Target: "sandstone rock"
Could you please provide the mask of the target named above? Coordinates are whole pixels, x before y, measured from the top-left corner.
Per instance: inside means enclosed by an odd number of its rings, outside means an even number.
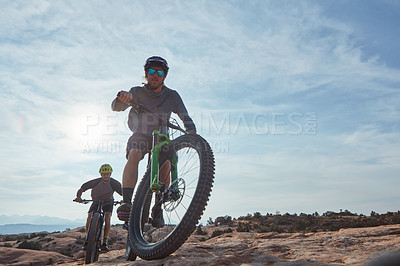
[[[73,260],[73,259],[67,256],[62,255],[59,253],[51,251],[41,251],[24,249],[20,249],[5,247],[0,247],[0,261],[1,265],[7,264],[8,265],[23,266],[28,265],[26,266],[35,265],[42,265],[69,262]]]
[[[204,242],[204,236],[192,235],[184,245],[168,257],[161,260],[147,261],[138,259],[134,262],[127,262],[124,257],[125,249],[126,230],[121,227],[112,227],[112,231],[115,241],[111,246],[112,250],[108,253],[100,255],[100,260],[94,265],[182,265],[186,266],[195,265],[288,265],[352,265],[385,266],[400,265],[400,225],[389,225],[367,228],[358,228],[342,229],[338,231],[309,233],[266,233],[232,232],[208,239],[216,227],[212,226],[203,229],[209,234]],[[63,265],[81,265],[83,261],[76,256],[74,262],[69,258],[54,252],[36,251],[21,251],[14,248],[0,248],[0,264],[6,262],[2,259],[8,256],[16,263],[27,263],[32,260],[34,254],[41,254],[43,263],[50,257],[57,263],[64,261]],[[69,233],[65,231],[63,237],[56,237],[57,245],[64,245],[71,242]],[[81,236],[74,231],[75,237]],[[24,257],[22,253],[29,254]],[[11,264],[15,265],[26,265],[24,264]]]

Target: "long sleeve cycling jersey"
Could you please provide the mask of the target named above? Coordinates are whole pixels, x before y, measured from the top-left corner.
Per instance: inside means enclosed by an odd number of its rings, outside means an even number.
[[[106,201],[110,200],[111,202],[114,198],[113,197],[113,193],[116,192],[122,196],[122,191],[120,182],[110,177],[110,181],[106,183],[102,183],[102,179],[101,177],[89,181],[83,184],[79,190],[83,192],[89,189],[93,189],[91,191],[91,196],[93,200],[102,200]]]
[[[145,86],[139,86],[131,88],[129,92],[132,94],[136,102],[144,106],[150,110],[167,119],[169,119],[171,113],[177,114],[183,122],[186,130],[195,130],[196,128],[193,121],[189,115],[185,106],[180,96],[176,91],[163,86],[162,92],[156,93],[149,89]],[[129,113],[128,124],[131,131],[135,133],[151,134],[153,130],[159,129],[158,121],[150,114],[145,112],[138,112],[132,107]],[[124,111],[130,106],[116,98],[112,103],[112,111]],[[164,133],[167,132],[166,128],[160,130]]]

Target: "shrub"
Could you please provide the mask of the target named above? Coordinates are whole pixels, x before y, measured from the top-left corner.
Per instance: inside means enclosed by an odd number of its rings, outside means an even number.
[[[236,229],[237,232],[250,232],[250,231],[252,227],[250,223],[244,223],[240,222],[239,221],[238,226]]]
[[[80,245],[84,244],[85,240],[83,238],[79,238],[74,242],[79,245]]]
[[[31,242],[33,241],[27,242],[29,241],[24,241],[20,244],[19,244],[17,248],[24,249],[41,250],[42,247],[40,243],[36,242]]]
[[[16,240],[16,238],[12,236],[6,236],[4,240],[5,241],[12,241]]]
[[[215,232],[214,230],[211,236],[211,238],[218,236],[223,234],[223,231],[221,230],[216,230]]]
[[[223,216],[221,216],[216,218],[214,222],[214,224],[218,226],[219,225],[226,225],[231,226],[232,224],[232,217],[227,215]]]
[[[38,237],[42,238],[48,235],[48,233],[46,232],[43,232],[39,233],[31,233],[29,237],[28,238],[28,239],[32,239],[36,237]]]
[[[60,254],[68,256],[70,257],[74,257],[73,256],[71,248],[66,249],[68,250],[62,250],[58,253],[62,253]]]
[[[252,220],[252,214],[248,213],[246,216],[242,216],[237,219],[239,220]]]
[[[255,219],[259,219],[263,217],[262,216],[260,212],[255,212],[253,215],[253,216]]]
[[[219,230],[213,231],[213,232],[210,238],[211,238],[221,235],[225,233],[231,233],[234,231],[230,228],[229,228],[225,230]]]
[[[197,228],[196,232],[194,232],[198,235],[207,235],[207,232],[203,231],[202,226],[199,225]]]

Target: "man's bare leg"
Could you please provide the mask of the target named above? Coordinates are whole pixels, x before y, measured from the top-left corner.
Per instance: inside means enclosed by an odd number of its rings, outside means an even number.
[[[170,181],[170,176],[171,164],[169,160],[167,160],[162,166],[160,169],[160,179],[161,183],[165,184],[165,185],[167,189],[170,185],[171,179]]]
[[[138,176],[138,169],[139,163],[142,159],[142,151],[138,149],[131,149],[129,153],[128,159],[126,164],[124,168],[122,179],[123,201],[125,203],[130,203],[132,202],[132,198],[133,192],[137,182]]]

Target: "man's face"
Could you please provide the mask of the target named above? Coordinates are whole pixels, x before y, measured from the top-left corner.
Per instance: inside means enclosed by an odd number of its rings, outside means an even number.
[[[101,174],[102,180],[102,182],[105,183],[109,182],[111,174],[112,173],[106,173],[108,174],[103,173]]]
[[[152,67],[149,69],[153,69],[157,71],[152,75],[148,72],[150,71],[146,71],[145,76],[148,82],[148,86],[152,89],[154,90],[160,88],[163,84],[166,77],[166,74],[164,70],[164,76],[159,76],[157,72],[159,70],[163,71],[163,69],[159,67]]]

